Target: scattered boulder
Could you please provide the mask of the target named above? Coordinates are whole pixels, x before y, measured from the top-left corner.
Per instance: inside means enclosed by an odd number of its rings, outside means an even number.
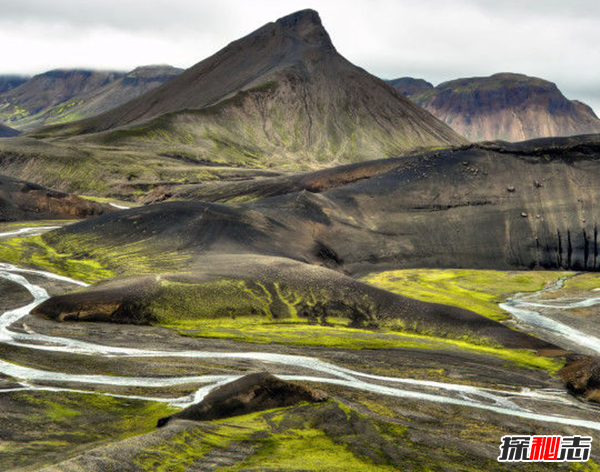
[[[157,427],[164,427],[171,419],[181,419],[197,421],[207,421],[241,415],[274,408],[287,407],[304,402],[321,402],[327,400],[327,394],[321,390],[311,389],[289,382],[281,380],[266,372],[247,375],[223,386],[208,394],[202,401],[168,417],[159,419]]]

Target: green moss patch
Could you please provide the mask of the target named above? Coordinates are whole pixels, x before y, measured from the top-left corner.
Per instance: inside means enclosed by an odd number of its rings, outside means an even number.
[[[91,283],[107,278],[114,277],[114,273],[96,260],[79,256],[72,253],[61,253],[47,243],[42,236],[32,236],[34,237],[18,238],[0,242],[0,260],[23,266],[34,266],[57,274],[67,276],[79,280]]]
[[[497,305],[518,292],[533,292],[541,290],[547,284],[555,281],[564,276],[574,274],[567,272],[532,271],[523,272],[484,270],[446,269],[410,269],[406,270],[389,271],[370,274],[362,278],[363,281],[383,289],[414,299],[454,306],[470,310],[494,320],[505,320],[509,316]]]
[[[103,395],[66,392],[16,392],[3,394],[4,407],[0,417],[11,425],[10,433],[4,435],[0,451],[0,462],[3,470],[52,463],[108,442],[118,440],[151,431],[155,426],[158,418],[174,413],[176,409],[162,403],[116,398]]]

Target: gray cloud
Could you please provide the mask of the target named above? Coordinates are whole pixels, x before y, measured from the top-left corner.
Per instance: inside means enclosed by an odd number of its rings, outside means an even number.
[[[503,71],[523,72],[556,82],[568,97],[587,101],[600,112],[600,53],[596,37],[600,27],[600,3],[596,0],[431,0],[157,0],[134,1],[112,0],[0,0],[0,41],[3,51],[0,72],[40,72],[49,68],[78,66],[104,68],[129,69],[144,63],[167,63],[187,67],[215,52],[226,44],[270,21],[296,10],[309,7],[318,10],[338,50],[352,61],[377,75],[387,78],[409,75],[423,77],[435,83],[459,77],[482,75]]]

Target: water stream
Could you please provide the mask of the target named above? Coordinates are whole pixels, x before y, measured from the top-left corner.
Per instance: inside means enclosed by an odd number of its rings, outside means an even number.
[[[29,330],[22,332],[10,328],[50,296],[45,289],[31,281],[28,276],[58,280],[80,286],[87,284],[45,271],[20,268],[10,264],[0,263],[0,277],[19,285],[31,294],[33,301],[21,307],[5,311],[0,317],[0,343],[34,350],[113,358],[173,358],[250,360],[266,364],[266,370],[285,380],[294,380],[337,385],[394,397],[483,409],[501,414],[545,422],[584,427],[600,431],[600,422],[538,413],[518,403],[520,399],[535,403],[540,411],[552,411],[551,403],[565,405],[581,411],[591,408],[562,392],[524,389],[517,391],[483,388],[465,385],[377,375],[348,369],[313,357],[263,352],[229,352],[190,350],[149,350],[105,345],[62,337],[43,335]],[[99,393],[86,391],[85,386],[95,385],[129,387],[166,387],[180,385],[189,385],[195,387],[192,394],[176,398],[152,397],[101,393],[115,396],[167,402],[182,407],[198,402],[213,389],[238,378],[243,374],[170,377],[134,377],[87,374],[75,374],[31,368],[0,360],[0,372],[16,380],[19,386],[0,390],[0,393],[21,390],[68,391],[95,394]],[[562,324],[546,319],[531,309],[522,307],[529,302],[515,299],[507,302],[503,307],[521,321],[545,326],[570,339],[586,343],[600,352],[600,341]],[[299,368],[309,373],[303,375],[286,373],[286,367]],[[82,384],[82,389],[62,388],[61,384]],[[37,382],[52,382],[52,386],[35,384]]]

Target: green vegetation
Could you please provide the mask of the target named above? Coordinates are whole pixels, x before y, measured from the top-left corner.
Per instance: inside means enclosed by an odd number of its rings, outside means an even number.
[[[503,320],[509,316],[499,308],[498,304],[519,292],[533,292],[541,290],[547,284],[557,280],[561,277],[575,274],[568,272],[532,271],[522,272],[482,270],[448,269],[411,269],[407,270],[388,271],[370,274],[362,278],[363,281],[378,287],[407,297],[429,302],[439,303],[467,309],[495,320]]]
[[[3,421],[9,421],[15,433],[11,435],[11,440],[2,442],[0,453],[4,470],[31,464],[49,463],[64,459],[70,454],[81,450],[83,445],[87,449],[109,442],[148,432],[154,428],[158,419],[178,411],[166,404],[138,400],[124,399],[96,394],[86,394],[70,392],[7,392],[3,397],[4,404]]]
[[[564,284],[564,287],[558,291],[550,293],[551,296],[559,296],[571,295],[583,292],[589,292],[600,288],[600,274],[596,273],[581,273],[567,279]]]
[[[95,260],[70,253],[60,253],[53,247],[47,244],[42,235],[30,237],[16,238],[0,242],[0,260],[22,266],[34,266],[54,273],[90,283],[96,282],[105,278],[114,277],[114,273]]]
[[[564,366],[564,360],[538,356],[533,351],[510,349],[486,344],[473,340],[458,340],[383,329],[377,330],[369,330],[349,327],[347,319],[327,319],[329,326],[314,325],[302,320],[292,321],[270,321],[258,316],[250,317],[180,320],[167,323],[158,323],[158,325],[172,329],[183,335],[204,338],[214,338],[261,344],[276,344],[347,349],[408,349],[459,350],[481,355],[488,355],[508,361],[514,366],[539,369],[554,373]]]
[[[183,472],[197,460],[242,444],[249,450],[249,457],[241,453],[236,463],[226,464],[216,469],[220,472],[231,472],[243,470],[270,470],[303,471],[307,470],[341,472],[350,470],[360,472],[389,472],[397,470],[382,451],[382,443],[387,444],[390,439],[397,439],[398,430],[392,432],[382,424],[374,426],[360,418],[357,413],[331,401],[323,405],[305,405],[301,407],[270,410],[202,424],[194,428],[183,431],[157,446],[146,449],[133,460],[143,471],[164,472]],[[364,424],[368,434],[373,435],[374,442],[360,447],[353,445],[355,433],[352,427],[355,423]],[[326,421],[332,419],[343,424],[336,431]]]

